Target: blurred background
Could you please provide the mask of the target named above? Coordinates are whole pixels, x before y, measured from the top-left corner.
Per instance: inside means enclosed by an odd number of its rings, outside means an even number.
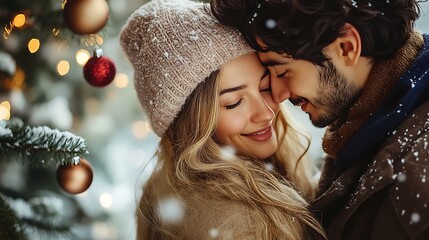
[[[66,222],[67,232],[57,228],[53,233],[49,231],[49,224],[39,225],[39,229],[15,224],[16,232],[25,232],[30,239],[135,239],[134,211],[141,192],[141,185],[149,175],[153,166],[152,156],[159,140],[151,130],[134,92],[132,81],[133,71],[119,45],[118,35],[130,14],[147,1],[127,0],[70,0],[66,3],[60,0],[0,0],[0,22],[3,32],[0,42],[0,119],[20,118],[28,126],[43,126],[72,133],[83,138],[89,153],[85,157],[91,166],[87,168],[94,176],[88,189],[84,186],[83,192],[76,194],[65,186],[57,176],[59,169],[55,166],[30,167],[25,161],[13,158],[2,162],[0,157],[0,198],[4,199],[17,218],[19,223],[30,223],[41,210],[52,215],[53,225]],[[310,154],[318,162],[323,154],[320,147],[324,129],[315,129],[299,108],[288,105],[313,136]],[[429,3],[422,3],[422,15],[416,26],[419,32],[429,32]],[[0,210],[0,234],[5,231],[3,224],[6,218]]]

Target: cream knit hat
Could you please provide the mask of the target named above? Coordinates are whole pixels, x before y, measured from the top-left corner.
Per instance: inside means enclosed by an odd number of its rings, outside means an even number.
[[[251,50],[237,31],[222,25],[211,15],[208,4],[201,3],[188,0],[153,0],[135,11],[130,17],[121,32],[120,37],[121,45],[134,68],[134,84],[140,102],[149,117],[153,130],[160,137],[172,123],[184,104],[187,98],[201,82],[224,63]]]

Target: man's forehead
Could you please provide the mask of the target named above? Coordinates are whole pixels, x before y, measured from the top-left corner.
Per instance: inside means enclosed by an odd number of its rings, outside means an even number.
[[[286,64],[290,63],[292,60],[293,59],[289,55],[285,53],[281,54],[274,52],[270,51],[272,52],[259,52],[258,55],[260,60],[264,66],[270,66]]]
[[[279,53],[272,51],[269,51],[265,52],[259,52],[258,55],[263,65],[270,66],[282,64],[286,64],[292,61],[292,57],[286,53]],[[262,50],[266,50],[269,48],[268,47],[260,38],[256,36],[256,41],[260,48],[264,49]]]

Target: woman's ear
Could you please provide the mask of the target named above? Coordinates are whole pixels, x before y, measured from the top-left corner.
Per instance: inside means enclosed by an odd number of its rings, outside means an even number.
[[[361,55],[361,40],[360,35],[358,31],[354,26],[347,22],[343,27],[337,40],[338,44],[339,51],[344,62],[346,66],[351,66],[356,65]]]

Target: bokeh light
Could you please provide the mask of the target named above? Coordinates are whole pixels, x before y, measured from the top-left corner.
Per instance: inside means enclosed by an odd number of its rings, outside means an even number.
[[[28,49],[30,53],[34,53],[38,51],[40,47],[40,41],[38,39],[32,38],[28,43]]]
[[[58,73],[62,76],[66,75],[69,71],[70,69],[70,65],[68,61],[63,60],[58,63],[57,68]]]
[[[81,49],[76,52],[76,60],[78,64],[82,66],[85,65],[85,64],[89,59],[91,57],[89,52],[88,51],[84,49]]]
[[[132,131],[135,137],[139,139],[143,139],[147,136],[149,132],[151,132],[150,124],[147,122],[142,121],[138,121],[134,123],[132,127]]]
[[[9,120],[10,118],[10,103],[7,101],[3,101],[5,102],[0,103],[0,120]]]
[[[14,17],[13,21],[13,25],[18,28],[23,27],[25,24],[26,18],[24,14],[18,14]]]
[[[110,194],[105,192],[100,195],[100,200],[99,198],[100,204],[101,206],[105,208],[110,208],[112,205],[112,198]]]
[[[122,73],[118,73],[115,78],[114,80],[114,84],[119,88],[124,88],[128,86],[129,82],[128,76],[126,74]]]

